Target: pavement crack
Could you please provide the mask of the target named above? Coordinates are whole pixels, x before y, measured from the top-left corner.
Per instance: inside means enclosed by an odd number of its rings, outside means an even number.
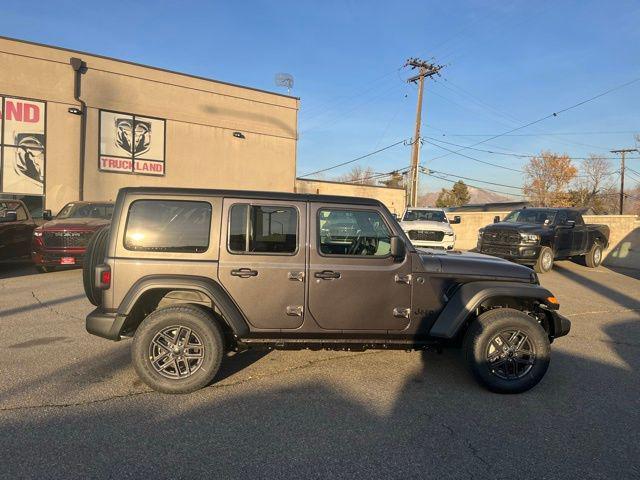
[[[34,291],[30,291],[33,297],[40,306],[40,307],[48,310],[54,314],[61,317],[66,318],[72,318],[78,320],[85,320],[82,318],[80,318],[70,314],[64,314],[58,311],[49,305],[46,304],[46,302],[41,301],[35,293]]]
[[[455,431],[452,427],[445,423],[440,424],[446,429],[447,429],[452,436],[458,438],[462,442],[466,449],[470,451],[472,456],[484,465],[488,472],[491,470],[491,464],[484,459],[478,450],[472,442],[468,440],[465,436]],[[473,479],[474,477],[473,472],[468,472]]]
[[[252,376],[232,382],[216,384],[216,382],[203,390],[212,389],[217,389],[231,387],[251,382],[274,377],[279,375],[309,368],[321,363],[344,359],[348,359],[359,356],[379,354],[384,351],[372,351],[370,352],[361,352],[351,355],[347,355],[335,356],[308,361],[308,362],[268,374],[256,376]],[[124,399],[144,395],[156,393],[154,390],[149,389],[144,391],[134,392],[97,399],[80,402],[72,402],[56,404],[55,403],[24,406],[20,406],[4,407],[0,408],[0,412],[9,412],[25,410],[33,410],[51,408],[61,408],[78,407],[108,402],[112,400]]]

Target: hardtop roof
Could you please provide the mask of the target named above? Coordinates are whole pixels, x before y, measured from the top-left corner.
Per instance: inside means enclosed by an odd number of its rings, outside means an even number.
[[[372,198],[341,196],[337,195],[326,195],[302,193],[258,191],[244,190],[211,189],[191,188],[159,187],[125,187],[120,189],[120,195],[134,195],[139,194],[143,195],[194,196],[212,196],[232,198],[259,200],[271,200],[305,202],[313,202],[339,204],[349,204],[375,206],[384,206],[380,201]]]

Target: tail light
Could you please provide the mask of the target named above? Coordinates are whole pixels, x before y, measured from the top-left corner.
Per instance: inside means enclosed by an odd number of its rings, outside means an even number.
[[[95,283],[97,288],[104,290],[110,289],[111,279],[111,270],[109,265],[105,264],[100,265],[96,266],[95,273]]]

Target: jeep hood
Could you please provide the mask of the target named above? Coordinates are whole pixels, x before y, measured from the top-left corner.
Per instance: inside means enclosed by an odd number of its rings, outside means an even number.
[[[453,231],[451,226],[447,223],[443,222],[429,221],[406,221],[400,222],[401,227],[406,231],[411,230],[427,230],[448,232]]]
[[[427,272],[442,273],[453,276],[468,276],[483,277],[487,279],[501,279],[531,282],[533,271],[528,267],[516,264],[504,259],[477,253],[453,251],[429,251],[417,249],[418,253]]]

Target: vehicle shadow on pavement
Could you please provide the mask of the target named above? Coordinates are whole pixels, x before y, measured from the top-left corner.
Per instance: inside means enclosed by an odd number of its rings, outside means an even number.
[[[612,357],[605,362],[588,357],[588,352],[554,351],[548,376],[534,389],[522,395],[495,395],[484,390],[472,381],[455,351],[423,355],[412,374],[401,373],[388,363],[403,352],[337,357],[326,371],[312,365],[304,371],[286,371],[231,387],[211,387],[190,395],[174,396],[143,392],[144,400],[126,396],[103,402],[86,402],[52,410],[0,412],[0,449],[3,453],[3,475],[45,478],[127,477],[290,478],[383,478],[638,478],[636,461],[638,402],[636,394],[640,385],[637,372],[638,344],[618,343],[619,337],[639,339],[638,321],[628,320],[607,328]],[[96,362],[105,360],[102,355],[90,359],[79,378],[103,374]],[[76,389],[69,371],[51,378]],[[115,360],[122,369],[126,347]],[[357,386],[350,374],[358,369]]]
[[[30,260],[17,260],[13,261],[4,261],[0,262],[0,279],[12,278],[30,275],[35,275],[39,274],[36,268]]]
[[[558,264],[553,267],[559,274],[575,283],[585,287],[591,290],[595,293],[603,296],[611,300],[624,308],[631,309],[636,309],[640,308],[640,299],[623,293],[608,286],[603,282],[597,281],[590,278],[575,271]]]
[[[85,298],[85,294],[79,294],[56,298],[51,300],[40,301],[33,293],[35,303],[3,310],[0,310],[0,315],[5,316],[9,316],[36,310],[46,309],[57,305],[71,302]]]

